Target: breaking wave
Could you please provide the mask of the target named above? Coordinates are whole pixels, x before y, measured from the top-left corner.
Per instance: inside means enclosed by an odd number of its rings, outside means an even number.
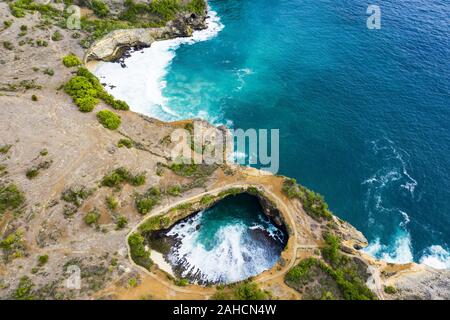
[[[377,258],[396,263],[407,263],[413,261],[413,254],[411,236],[408,230],[408,225],[410,222],[410,216],[392,200],[392,195],[400,195],[408,201],[414,201],[414,192],[418,183],[408,171],[409,161],[410,157],[408,153],[395,145],[393,141],[384,138],[370,142],[372,154],[380,168],[362,183],[367,189],[365,203],[365,207],[368,213],[368,221],[369,227],[374,229],[380,236],[371,241],[368,247],[364,249],[365,252]],[[380,218],[390,222],[384,225],[376,224],[375,221],[380,221]]]
[[[215,11],[209,10],[207,20],[206,18],[207,28],[204,30],[194,31],[191,37],[171,39],[153,42],[150,47],[132,52],[126,60],[126,66],[124,69],[119,63],[107,62],[100,62],[95,69],[94,73],[105,85],[106,90],[117,98],[126,101],[130,106],[131,110],[166,121],[181,119],[181,115],[172,110],[168,104],[167,98],[163,96],[162,92],[166,85],[165,78],[168,67],[175,56],[176,49],[183,45],[191,45],[196,43],[214,38],[224,27]]]

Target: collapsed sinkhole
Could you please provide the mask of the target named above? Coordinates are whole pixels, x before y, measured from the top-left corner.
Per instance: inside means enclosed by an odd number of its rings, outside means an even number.
[[[149,247],[153,250],[161,253],[177,277],[186,279],[191,283],[206,284],[225,284],[237,282],[257,275],[272,268],[279,260],[282,252],[286,247],[288,239],[288,232],[280,212],[273,204],[264,197],[243,192],[236,195],[229,195],[203,210],[195,211],[188,216],[176,222],[166,229],[147,232],[143,234]]]

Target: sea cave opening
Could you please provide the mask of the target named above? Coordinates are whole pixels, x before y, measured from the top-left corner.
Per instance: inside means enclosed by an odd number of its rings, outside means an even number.
[[[220,200],[204,210],[197,211],[178,221],[166,229],[149,232],[144,235],[148,244],[151,248],[153,257],[158,256],[164,259],[160,264],[170,265],[171,270],[176,277],[185,279],[190,282],[204,285],[211,284],[229,284],[250,278],[272,268],[279,260],[282,252],[286,247],[288,239],[288,232],[279,211],[264,198],[246,193],[241,193],[236,195],[230,195]]]

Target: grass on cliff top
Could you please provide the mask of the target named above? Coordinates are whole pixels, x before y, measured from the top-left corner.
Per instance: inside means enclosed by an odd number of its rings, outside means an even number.
[[[126,0],[124,3],[126,9],[117,16],[112,15],[107,4],[101,0],[95,0],[88,2],[83,2],[82,6],[86,6],[94,11],[96,18],[94,19],[84,16],[81,17],[81,29],[88,34],[87,38],[81,40],[80,44],[87,49],[95,40],[100,38],[114,30],[121,29],[135,28],[162,27],[169,21],[175,18],[177,13],[190,13],[202,14],[206,9],[206,2],[203,0],[192,0],[187,3],[180,0],[154,0],[149,3],[136,3],[131,0]],[[74,2],[70,0],[64,0],[65,10],[59,10],[50,4],[44,4],[36,2],[32,0],[17,0],[10,2],[9,6],[11,14],[18,18],[22,18],[28,13],[39,12],[43,21],[47,24],[57,25],[62,28],[67,28],[67,20],[73,12],[66,9]]]
[[[283,183],[282,190],[285,195],[289,198],[296,198],[300,200],[306,213],[316,220],[332,220],[332,214],[328,207],[328,206],[323,197],[323,196],[308,189],[298,184],[295,179],[286,178]]]
[[[146,177],[144,172],[135,174],[132,173],[127,169],[123,167],[118,167],[102,178],[101,185],[119,190],[124,183],[127,183],[134,186],[139,186],[145,184]]]
[[[3,261],[8,262],[16,258],[20,258],[24,256],[26,250],[22,232],[16,231],[3,238],[0,242],[0,247],[3,251]]]
[[[116,99],[106,91],[96,76],[84,67],[78,69],[76,76],[73,77],[65,84],[64,88],[65,92],[71,96],[74,102],[78,107],[81,112],[91,112],[99,102],[99,98],[116,110],[129,110],[129,106],[126,102]],[[116,129],[120,123],[120,119],[118,119],[107,112],[103,112],[98,118],[103,125],[109,129]],[[63,63],[67,66],[75,66],[82,62],[77,57],[72,55],[64,56]]]
[[[121,117],[118,115],[108,110],[101,110],[96,115],[98,120],[103,126],[104,127],[111,130],[115,130],[118,129],[121,123]]]
[[[372,300],[376,299],[375,294],[366,286],[364,276],[365,268],[360,266],[355,260],[356,258],[343,255],[340,250],[340,240],[337,236],[330,234],[324,234],[325,245],[322,249],[322,256],[324,260],[316,258],[308,258],[303,260],[296,266],[291,269],[285,276],[285,283],[289,286],[302,293],[304,299],[311,299],[315,300],[320,299],[333,300],[337,299],[354,300]]]
[[[136,233],[131,234],[128,239],[128,243],[130,248],[130,254],[133,261],[137,264],[149,270],[153,263],[150,257],[150,252],[145,250],[145,239],[140,233]]]

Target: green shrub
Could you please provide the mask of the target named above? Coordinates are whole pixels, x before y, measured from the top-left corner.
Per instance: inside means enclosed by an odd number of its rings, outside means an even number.
[[[128,239],[128,243],[130,248],[130,253],[131,257],[135,263],[142,266],[147,269],[150,269],[152,262],[150,258],[150,252],[146,251],[145,248],[145,240],[143,236],[138,233],[134,233],[130,235]]]
[[[170,187],[169,187],[167,191],[168,194],[173,196],[177,196],[181,195],[181,186],[177,185],[175,185]]]
[[[81,205],[84,201],[86,199],[92,194],[93,190],[91,190],[83,186],[73,186],[63,191],[61,195],[61,199],[76,206],[76,207],[80,207]]]
[[[44,148],[44,149],[41,150],[39,154],[41,155],[39,156],[47,156],[48,154],[48,150]]]
[[[118,201],[115,197],[109,196],[107,197],[106,198],[106,202],[107,206],[110,210],[114,210],[117,209],[118,205]]]
[[[393,286],[384,286],[384,292],[388,294],[395,294],[397,293],[397,289]]]
[[[50,68],[47,68],[42,72],[47,75],[52,76],[54,75],[54,70]]]
[[[28,29],[26,25],[21,25],[20,28],[21,31],[27,31]]]
[[[175,285],[180,286],[185,286],[189,285],[189,283],[188,279],[182,278],[181,279],[177,279],[174,281]]]
[[[322,254],[325,260],[330,263],[330,264],[335,266],[339,264],[341,262],[342,256],[340,252],[340,240],[338,237],[329,233],[327,234],[326,234],[324,238],[326,245],[322,249]]]
[[[200,201],[201,204],[206,206],[211,204],[213,203],[215,199],[214,196],[209,195],[205,195],[205,197],[204,195]]]
[[[16,210],[20,208],[25,202],[25,196],[21,190],[14,184],[4,185],[0,183],[0,216],[8,210]]]
[[[258,288],[257,284],[251,282],[245,281],[244,281],[237,286],[234,291],[235,298],[239,300],[264,300],[268,298],[266,293],[265,292]]]
[[[87,214],[86,214],[84,218],[84,222],[88,225],[90,225],[97,224],[100,217],[100,215],[98,211],[96,210],[92,210],[94,211],[91,211]]]
[[[119,216],[116,220],[116,229],[119,230],[125,228],[128,223],[128,219],[127,218],[123,216]]]
[[[187,8],[190,12],[193,12],[200,15],[204,13],[206,10],[206,4],[205,0],[192,0],[188,3]]]
[[[72,78],[65,84],[64,89],[66,90],[65,91],[75,99],[84,97],[88,96],[93,97],[95,97],[97,92],[96,91],[91,82],[86,78],[82,76],[76,76]]]
[[[328,206],[324,200],[323,196],[308,189],[300,185],[298,185],[295,179],[286,178],[283,184],[282,189],[283,193],[289,198],[295,198],[299,199],[302,203],[303,208],[308,215],[317,220],[332,220],[332,214],[328,208]]]
[[[118,129],[121,123],[121,119],[120,116],[108,110],[102,110],[97,113],[97,118],[100,123],[106,128],[113,130]]]
[[[33,94],[31,97],[31,100],[34,101],[38,101],[38,100],[37,96]]]
[[[296,266],[289,270],[285,277],[285,281],[292,286],[300,284],[303,284],[311,280],[311,268],[317,264],[317,259],[312,258],[308,258],[303,260]]]
[[[37,175],[38,177],[39,171],[37,168],[31,168],[26,171],[26,176],[28,179],[32,179],[36,177]]]
[[[32,291],[32,289],[34,285],[29,277],[25,276],[21,278],[20,279],[19,284],[14,293],[14,299],[21,300],[33,300],[34,298]]]
[[[124,146],[128,148],[132,148],[133,144],[133,141],[129,139],[120,139],[117,144],[119,148],[124,147]]]
[[[4,24],[4,28],[6,29],[8,28],[12,25],[13,21],[14,20],[6,20],[2,23]]]
[[[2,240],[0,242],[0,248],[2,248],[4,254],[4,258],[6,262],[10,261],[10,258],[14,259],[23,257],[25,252],[25,247],[22,233],[18,231],[15,232],[10,234]]]
[[[5,154],[8,153],[8,152],[12,146],[13,145],[6,144],[8,145],[1,145],[0,148],[0,152],[1,154]]]
[[[36,41],[36,45],[40,47],[46,47],[48,46],[48,42],[44,40],[40,39],[39,39],[37,40]]]
[[[52,35],[51,39],[54,41],[59,41],[63,39],[63,38],[62,34],[58,31],[55,31]]]
[[[49,257],[48,255],[42,255],[38,257],[38,264],[41,266],[45,265],[48,261]]]
[[[133,174],[127,169],[123,167],[120,167],[115,169],[103,178],[101,182],[102,186],[105,186],[118,189],[124,183],[128,183],[134,186],[139,186],[145,184],[145,173]]]
[[[9,41],[3,41],[3,47],[8,50],[13,50],[14,48],[13,44]]]
[[[81,60],[75,55],[74,54],[70,54],[66,56],[65,56],[62,61],[65,66],[69,68],[69,67],[73,67],[78,66],[82,64]]]
[[[109,9],[108,7],[103,1],[99,0],[93,0],[91,5],[94,12],[98,17],[102,18],[106,17],[109,13]]]
[[[302,261],[285,275],[285,280],[287,285],[301,292],[303,287],[320,279],[316,270],[320,270],[331,278],[333,282],[333,284],[323,280],[320,284],[320,288],[323,290],[322,294],[322,298],[330,298],[330,295],[327,289],[332,287],[334,285],[345,300],[369,300],[376,299],[376,297],[366,285],[364,280],[360,278],[353,268],[346,266],[337,266],[333,267],[326,264],[322,261],[314,258],[309,258]]]
[[[138,283],[136,278],[130,278],[128,282],[128,286],[131,288],[135,287],[139,284]]]
[[[148,232],[167,228],[170,224],[170,219],[167,217],[161,215],[157,215],[159,216],[150,217],[143,222],[139,227],[139,231],[144,234]]]
[[[161,195],[160,191],[158,187],[152,187],[145,193],[141,195],[136,195],[135,200],[135,204],[137,211],[141,214],[146,214],[152,210],[154,206],[158,204],[160,200],[161,196]]]
[[[99,100],[91,96],[84,96],[86,97],[77,98],[74,100],[75,104],[79,107],[79,111],[84,112],[91,112],[95,107],[98,104]]]
[[[119,110],[123,110],[127,111],[129,110],[129,106],[125,101],[119,100],[113,100],[112,103],[107,103],[110,104],[114,109]]]

